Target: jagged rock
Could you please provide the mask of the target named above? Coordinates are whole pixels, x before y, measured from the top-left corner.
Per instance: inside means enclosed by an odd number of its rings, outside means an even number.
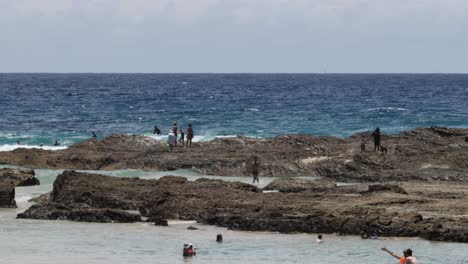
[[[152,222],[155,224],[153,225],[160,226],[168,226],[168,220],[161,217],[153,216],[146,221],[150,222]]]
[[[150,221],[158,222],[165,219],[194,220],[202,223],[219,225],[235,230],[258,231],[274,231],[286,233],[304,232],[317,233],[332,233],[358,235],[362,232],[377,232],[381,236],[420,236],[433,240],[467,242],[468,220],[465,215],[468,208],[468,185],[463,183],[428,182],[423,184],[419,182],[408,182],[396,184],[355,184],[351,186],[340,186],[324,191],[278,192],[262,193],[254,186],[243,183],[204,179],[189,182],[186,178],[166,176],[158,180],[145,180],[134,178],[120,178],[67,171],[57,177],[50,199],[45,205],[35,205],[19,216],[24,218],[57,219],[104,222],[111,221],[140,221],[140,215],[133,214],[129,215],[121,209],[139,210],[140,214]],[[440,198],[434,198],[441,193],[445,194]],[[337,183],[323,182],[331,186]],[[450,200],[446,197],[457,197]]]
[[[317,192],[336,191],[337,188],[335,183],[330,182],[316,181],[298,178],[279,178],[275,179],[265,187],[264,186],[263,190],[276,190],[280,192],[287,192],[294,193],[307,191],[312,192]]]
[[[312,176],[329,177],[341,182],[380,182],[418,180],[425,181],[449,181],[468,182],[468,144],[464,143],[468,129],[429,127],[405,131],[397,135],[383,136],[382,143],[389,152],[384,154],[371,151],[371,145],[365,153],[360,153],[358,134],[345,139],[332,137],[318,137],[299,135],[287,135],[266,139],[256,139],[244,137],[221,138],[206,142],[195,143],[191,149],[176,147],[173,152],[168,153],[164,143],[144,136],[120,135],[112,135],[101,140],[91,139],[63,150],[53,151],[38,149],[19,149],[9,152],[0,152],[0,163],[46,168],[64,168],[101,170],[124,169],[144,169],[163,170],[192,169],[208,175],[250,175],[248,163],[251,155],[259,156],[260,167],[259,176],[289,177],[294,176]]]
[[[15,186],[13,182],[11,181],[0,181],[0,208],[16,208],[15,193]]]
[[[17,215],[17,218],[42,219],[49,220],[66,220],[82,222],[90,222],[109,223],[113,222],[120,223],[129,223],[142,221],[140,215],[127,212],[123,210],[103,208],[104,209],[88,208],[75,208],[59,204],[49,204],[47,205],[33,205],[23,213]]]
[[[403,194],[408,194],[404,189],[399,186],[395,184],[370,184],[372,185],[368,185],[368,190],[364,192],[369,193],[375,192],[388,191]]]
[[[0,169],[0,181],[11,181],[13,182],[15,186],[26,186],[39,185],[40,181],[35,177],[35,173],[34,170],[23,170],[7,168],[4,168]]]

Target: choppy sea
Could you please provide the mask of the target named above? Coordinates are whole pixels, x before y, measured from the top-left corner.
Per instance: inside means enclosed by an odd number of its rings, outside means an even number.
[[[357,132],[371,130],[378,126],[387,134],[417,127],[435,125],[468,128],[468,75],[458,74],[254,74],[0,74],[0,150],[9,150],[19,147],[43,146],[53,149],[52,144],[57,139],[63,147],[89,138],[94,130],[100,138],[113,133],[123,133],[152,135],[153,128],[156,124],[166,135],[173,122],[178,122],[179,128],[186,129],[188,123],[192,123],[195,131],[195,140],[202,141],[224,136],[241,135],[256,137],[268,137],[286,134],[332,135],[345,137]]]

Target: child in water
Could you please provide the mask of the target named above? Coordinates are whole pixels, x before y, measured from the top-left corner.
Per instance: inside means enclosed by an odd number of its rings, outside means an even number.
[[[322,243],[323,241],[323,239],[322,241],[323,237],[320,233],[317,237],[316,242],[318,243]]]
[[[186,257],[191,257],[196,255],[196,252],[191,243],[184,243],[183,256]]]

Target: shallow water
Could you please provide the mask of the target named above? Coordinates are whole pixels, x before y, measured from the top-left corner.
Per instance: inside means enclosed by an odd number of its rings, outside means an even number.
[[[170,227],[156,227],[147,223],[117,224],[80,223],[65,221],[50,221],[15,219],[16,214],[24,211],[30,204],[26,200],[51,190],[53,181],[60,170],[36,170],[36,174],[42,184],[38,186],[17,188],[16,197],[19,209],[0,209],[0,249],[1,263],[87,263],[94,264],[115,263],[237,263],[349,263],[397,263],[399,262],[380,250],[384,245],[397,253],[410,246],[422,263],[431,263],[466,264],[468,257],[468,244],[431,242],[415,238],[397,239],[363,240],[357,237],[345,236],[325,235],[325,242],[321,244],[315,243],[316,234],[283,234],[263,232],[238,232],[212,226],[200,225],[193,222],[170,221]],[[185,170],[169,172],[157,172],[130,170],[122,171],[102,172],[107,175],[151,179],[170,174],[184,176],[192,180],[206,176]],[[183,242],[192,242],[198,249],[198,256],[184,259],[181,255]],[[225,241],[221,244],[214,242],[217,233],[222,233]],[[250,177],[233,177],[228,180],[250,181]],[[190,224],[200,229],[192,231],[186,229]],[[262,179],[264,184],[272,179]]]

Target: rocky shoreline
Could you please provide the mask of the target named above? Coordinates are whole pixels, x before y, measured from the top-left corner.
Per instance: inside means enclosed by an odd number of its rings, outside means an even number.
[[[384,136],[382,142],[388,150],[388,154],[376,153],[370,150],[372,146],[370,137],[368,137],[367,151],[361,154],[359,150],[359,141],[360,135],[356,134],[349,138],[319,137],[296,135],[288,135],[267,139],[256,139],[241,137],[216,139],[208,142],[195,143],[192,149],[177,147],[174,152],[168,152],[164,142],[141,136],[131,135],[113,135],[100,140],[91,139],[72,146],[64,150],[53,151],[38,149],[19,149],[9,152],[0,152],[0,164],[11,164],[36,168],[87,170],[142,169],[169,171],[179,169],[193,169],[204,174],[225,176],[234,175],[250,175],[247,165],[250,155],[259,156],[260,164],[259,176],[285,177],[292,176],[310,176],[325,177],[342,182],[371,182],[416,180],[429,181],[430,180],[468,182],[468,144],[465,140],[468,129],[430,127],[401,132],[397,135]]]
[[[95,170],[136,169],[164,170],[191,169],[209,175],[250,175],[247,163],[252,154],[260,158],[260,176],[279,177],[263,189],[245,183],[203,179],[190,181],[182,177],[167,176],[157,180],[144,180],[136,178],[119,178],[72,171],[66,171],[57,177],[52,192],[35,199],[36,203],[17,218],[104,222],[132,222],[147,221],[167,226],[167,219],[194,220],[235,230],[322,233],[336,233],[345,235],[376,234],[383,236],[417,236],[436,241],[468,242],[468,144],[465,140],[468,129],[432,127],[417,129],[383,137],[383,144],[388,150],[388,154],[376,153],[369,150],[364,153],[359,152],[359,134],[346,138],[289,135],[268,139],[256,139],[241,137],[217,139],[207,142],[195,143],[193,148],[176,148],[174,152],[168,152],[164,143],[147,137],[126,135],[113,135],[101,140],[91,139],[62,150],[19,149],[9,152],[0,152],[0,163],[40,168]],[[14,185],[0,182],[0,199],[10,203]],[[317,176],[319,180],[313,181],[295,176]]]
[[[160,223],[167,219],[191,220],[224,227],[235,230],[256,231],[275,231],[285,233],[305,232],[310,233],[337,233],[343,235],[358,235],[362,233],[374,233],[380,236],[399,236],[408,237],[417,236],[436,241],[468,242],[468,184],[425,182],[412,182],[385,184],[358,184],[338,187],[335,183],[292,178],[273,181],[266,189],[280,189],[282,192],[265,192],[252,185],[236,182],[227,182],[219,180],[201,179],[190,181],[183,177],[166,176],[158,180],[146,180],[135,178],[121,178],[67,171],[57,177],[50,197],[33,206],[17,217],[21,218],[99,222],[129,222],[148,221]]]

